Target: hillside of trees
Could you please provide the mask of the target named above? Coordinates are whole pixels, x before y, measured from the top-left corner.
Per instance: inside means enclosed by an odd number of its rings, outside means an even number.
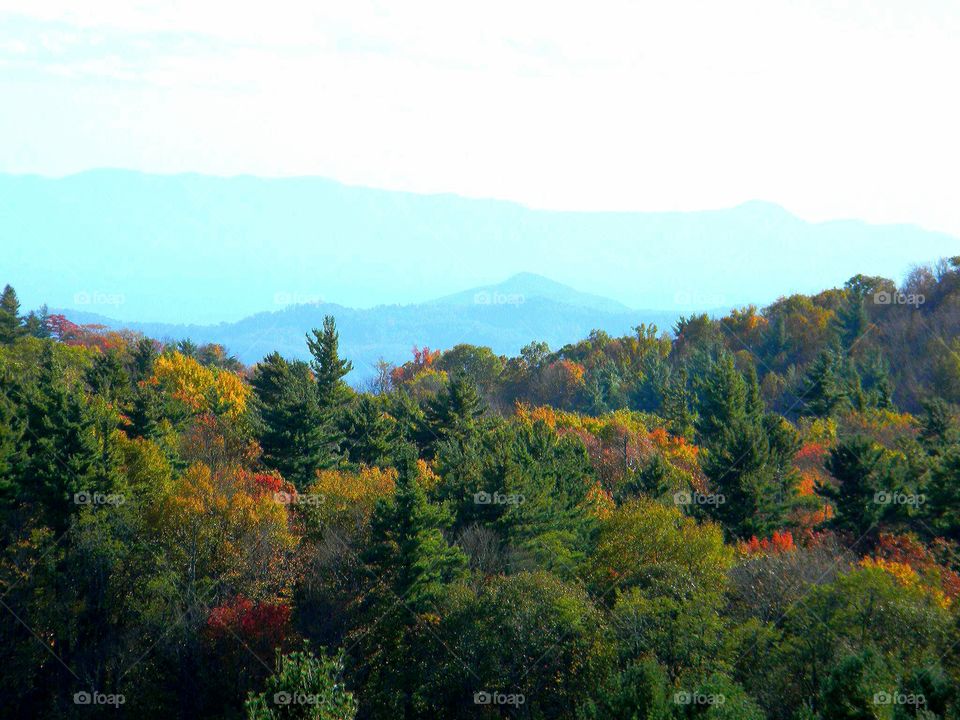
[[[537,718],[671,720],[960,719],[960,257],[914,270],[899,287],[889,279],[856,275],[842,287],[738,310],[723,318],[684,317],[670,330],[641,325],[623,338],[599,332],[558,350],[533,341],[513,358],[470,344],[443,350],[416,347],[404,365],[378,364],[374,379],[357,389],[343,381],[353,364],[342,355],[333,316],[304,338],[310,361],[272,354],[248,368],[219,345],[169,343],[22,308],[9,284],[0,298],[0,715],[13,718]]]

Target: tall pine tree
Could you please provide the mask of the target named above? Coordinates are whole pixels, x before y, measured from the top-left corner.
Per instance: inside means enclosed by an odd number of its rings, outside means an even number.
[[[307,345],[312,356],[311,367],[314,373],[320,405],[325,408],[337,408],[349,398],[349,391],[343,379],[354,367],[349,360],[339,358],[339,336],[334,318],[330,316],[325,316],[322,330],[314,329],[307,336]]]
[[[19,313],[20,304],[14,289],[8,284],[4,288],[0,297],[0,344],[11,344],[25,333]]]
[[[356,629],[359,657],[370,691],[366,698],[371,717],[396,718],[421,717],[423,708],[416,694],[435,662],[434,654],[442,649],[431,642],[429,627],[437,621],[437,614],[449,584],[465,572],[466,558],[458,548],[447,543],[441,530],[451,522],[450,514],[442,507],[429,503],[419,481],[415,453],[409,447],[401,453],[396,491],[392,499],[379,501],[371,521],[372,544],[361,556],[370,571],[372,587],[361,603],[361,624]]]
[[[56,532],[64,532],[77,505],[73,502],[75,494],[85,492],[109,492],[112,488],[94,484],[97,477],[100,457],[92,416],[80,392],[66,384],[61,363],[56,359],[52,343],[47,343],[40,357],[38,377],[34,385],[24,392],[27,424],[25,435],[27,460],[20,478],[20,497],[38,505],[44,518]]]
[[[307,364],[301,361],[289,362],[275,352],[263,360],[256,368],[252,382],[259,418],[259,438],[265,464],[275,469],[302,490],[313,481],[317,469],[332,467],[338,456],[338,443],[328,413],[320,406],[315,382]]]

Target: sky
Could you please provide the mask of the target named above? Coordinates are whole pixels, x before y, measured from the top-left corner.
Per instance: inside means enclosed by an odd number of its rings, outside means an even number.
[[[90,0],[0,0],[0,172],[59,176],[97,167],[118,167],[165,173],[189,171],[213,174],[319,175],[362,186],[509,199],[537,208],[589,210],[686,210],[730,207],[754,198],[776,202],[805,219],[858,218],[874,222],[908,222],[960,236],[960,91],[960,3],[954,0],[676,0],[612,2],[513,1],[273,2]]]

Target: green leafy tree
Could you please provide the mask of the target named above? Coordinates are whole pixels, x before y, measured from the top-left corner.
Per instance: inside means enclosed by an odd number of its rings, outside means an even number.
[[[674,693],[674,704],[677,709],[676,718],[684,720],[696,718],[698,720],[766,720],[763,712],[741,686],[723,673],[715,673],[705,680],[694,684],[695,677],[689,678],[690,682],[682,683],[686,687],[692,686],[693,690],[683,689]]]
[[[515,706],[501,706],[506,712],[534,718],[574,718],[577,708],[610,673],[614,652],[604,619],[582,587],[542,571],[494,576],[475,589],[464,583],[452,587],[442,620],[437,630],[448,650],[439,657],[437,672],[431,674],[425,693],[432,703],[427,717],[471,717],[485,710],[473,704],[464,712],[463,703],[489,692],[523,697],[523,702]]]
[[[343,679],[344,671],[344,659],[342,655],[331,658],[322,653],[319,658],[306,648],[283,655],[278,649],[275,673],[267,678],[264,692],[249,695],[245,705],[248,720],[353,720],[357,711],[357,703],[352,693],[346,690]]]
[[[671,720],[673,716],[673,704],[669,695],[667,678],[662,668],[653,659],[646,659],[632,663],[624,670],[614,675],[589,696],[578,711],[578,720],[605,720],[609,718],[621,718],[625,720]]]
[[[461,375],[468,379],[489,402],[496,387],[500,374],[504,368],[504,359],[496,354],[488,347],[481,347],[465,344],[459,344],[442,354],[435,364],[438,369],[446,372],[452,377]]]

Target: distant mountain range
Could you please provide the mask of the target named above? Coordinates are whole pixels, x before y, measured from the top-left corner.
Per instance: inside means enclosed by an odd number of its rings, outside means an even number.
[[[960,254],[960,240],[909,225],[877,226],[853,220],[809,224],[772,203],[752,202],[730,209],[695,212],[557,212],[530,209],[514,203],[351,187],[323,178],[227,178],[193,175],[159,176],[119,170],[96,170],[58,179],[0,174],[0,281],[14,284],[26,308],[42,303],[95,313],[131,322],[212,323],[223,321],[258,324],[261,312],[309,302],[367,309],[392,302],[432,309],[438,323],[453,323],[453,305],[469,310],[456,313],[457,322],[482,326],[490,316],[530,317],[541,300],[556,300],[547,286],[533,293],[530,278],[516,278],[532,301],[515,308],[496,296],[483,308],[462,288],[486,288],[505,277],[530,269],[595,297],[564,296],[574,307],[615,314],[629,308],[649,308],[666,314],[774,300],[780,293],[811,292],[838,285],[859,272],[901,279],[912,264]],[[411,310],[378,308],[376,314],[402,326]],[[507,298],[518,291],[508,284],[500,290]],[[522,323],[516,333],[534,337]]]
[[[274,349],[289,357],[308,358],[305,335],[312,327],[320,327],[325,314],[335,315],[341,337],[341,354],[354,362],[355,370],[349,379],[356,383],[372,375],[373,364],[381,357],[398,365],[412,357],[412,346],[446,349],[463,342],[489,346],[498,354],[516,355],[522,346],[534,340],[544,340],[554,349],[583,338],[593,329],[602,329],[615,336],[628,333],[641,322],[656,324],[661,330],[670,331],[678,315],[668,311],[634,311],[606,298],[585,294],[536,274],[522,272],[497,285],[479,287],[422,304],[379,306],[367,309],[356,309],[328,303],[296,304],[279,311],[259,313],[236,322],[204,325],[128,322],[94,313],[69,309],[59,310],[76,323],[101,323],[115,329],[128,328],[159,339],[174,340],[188,338],[197,343],[220,342],[245,363],[252,364]]]

